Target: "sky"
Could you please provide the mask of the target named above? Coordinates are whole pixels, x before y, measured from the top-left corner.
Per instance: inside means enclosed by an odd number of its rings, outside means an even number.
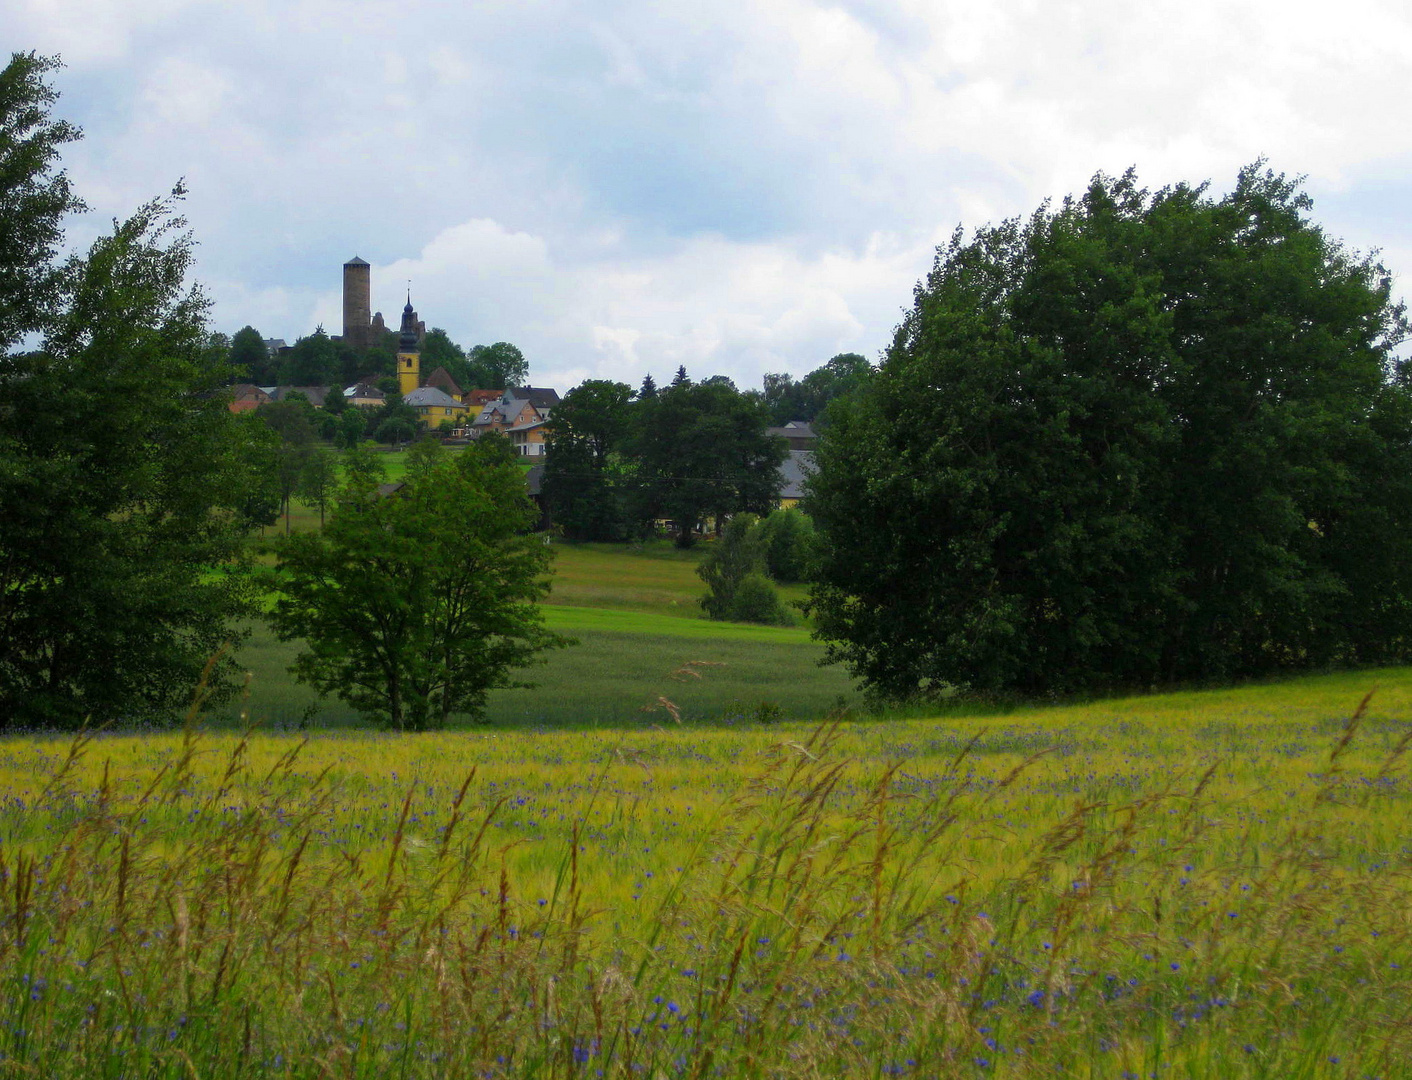
[[[1412,128],[1404,119],[1412,76],[1412,5],[1384,0],[1146,0],[889,0],[702,0],[675,4],[602,0],[9,0],[0,9],[0,41],[63,58],[58,113],[85,128],[64,162],[92,210],[71,229],[78,244],[185,178],[184,213],[199,244],[197,274],[212,300],[212,328],[231,334],[246,324],[291,342],[317,326],[341,331],[341,264],[356,254],[372,263],[373,305],[395,326],[408,282],[420,316],[465,346],[511,340],[528,356],[533,384],[567,389],[586,378],[665,381],[682,364],[694,378],[724,373],[745,389],[770,371],[803,375],[842,351],[878,358],[936,252],[953,231],[1030,213],[1042,200],[1080,191],[1095,173],[1135,169],[1145,186],[1206,181],[1225,192],[1241,166],[1263,156],[1276,171],[1304,176],[1318,222],[1356,251],[1378,250],[1404,295],[1412,268]]]

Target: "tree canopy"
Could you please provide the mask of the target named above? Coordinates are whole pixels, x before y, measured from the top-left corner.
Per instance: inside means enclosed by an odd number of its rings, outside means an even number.
[[[260,332],[248,324],[231,337],[229,360],[235,378],[258,385],[270,385],[276,383],[276,363],[270,356]]]
[[[462,385],[466,388],[497,389],[526,385],[529,375],[528,362],[519,348],[508,342],[498,342],[488,346],[478,345],[472,348],[468,355],[468,383]]]
[[[841,353],[796,382],[791,375],[767,373],[764,377],[762,397],[774,425],[782,425],[795,420],[812,421],[821,418],[832,401],[855,392],[867,384],[875,370],[865,357],[856,353]]]
[[[918,291],[870,389],[835,413],[818,446],[809,504],[824,545],[811,608],[834,660],[846,662],[873,690],[894,696],[949,687],[1036,693],[1238,677],[1315,665],[1402,661],[1412,647],[1412,400],[1407,371],[1392,352],[1407,332],[1403,309],[1390,300],[1390,274],[1373,259],[1348,253],[1309,219],[1310,202],[1297,183],[1256,165],[1244,169],[1227,196],[1184,184],[1149,193],[1133,177],[1097,177],[1083,195],[951,241]]]
[[[628,451],[635,460],[634,485],[640,518],[669,518],[675,523],[678,543],[689,544],[694,530],[709,516],[719,522],[729,514],[741,512],[768,513],[778,497],[779,467],[788,452],[785,442],[767,434],[768,413],[758,401],[721,382],[692,383],[683,366],[667,388],[635,404]]]
[[[78,127],[49,115],[58,95],[46,80],[60,66],[58,60],[31,53],[15,53],[0,75],[0,222],[0,338],[0,350],[9,350],[27,335],[48,326],[65,291],[57,255],[64,236],[63,218],[86,207],[74,193],[66,171],[55,167],[63,146],[82,137]]]
[[[568,392],[554,409],[547,426],[547,454],[544,466],[543,492],[553,520],[570,540],[622,540],[627,528],[627,510],[621,481],[625,468],[618,456],[628,435],[632,416],[631,387],[607,380],[588,380]]]
[[[65,214],[79,207],[62,172],[54,171],[59,146],[77,136],[75,129],[47,117],[55,96],[44,80],[57,64],[30,54],[15,54],[0,77],[0,390],[0,691],[0,725],[171,718],[191,699],[209,662],[204,688],[216,698],[233,688],[236,668],[226,647],[243,635],[237,626],[255,610],[239,575],[212,576],[208,569],[234,559],[243,530],[268,512],[268,498],[251,498],[243,450],[255,446],[217,391],[229,372],[210,363],[202,292],[186,286],[194,245],[172,207],[183,191],[147,204],[80,255],[57,261]],[[15,350],[31,334],[37,349]]]

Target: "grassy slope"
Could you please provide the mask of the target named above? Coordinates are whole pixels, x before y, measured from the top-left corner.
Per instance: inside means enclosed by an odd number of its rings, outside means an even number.
[[[757,713],[762,705],[778,707],[784,716],[801,719],[820,717],[841,703],[856,704],[856,696],[844,670],[818,666],[824,649],[810,640],[807,625],[784,628],[710,622],[702,618],[698,600],[704,588],[695,573],[701,550],[682,552],[664,542],[628,547],[617,545],[557,545],[553,591],[544,608],[548,626],[578,640],[578,645],[549,654],[546,664],[526,673],[537,688],[495,691],[486,717],[495,723],[564,726],[673,722],[661,698],[671,702],[685,720],[724,720]],[[241,654],[252,676],[247,698],[218,712],[213,719],[232,721],[243,707],[251,718],[279,728],[297,724],[312,710],[315,724],[359,725],[359,717],[336,699],[321,700],[286,674],[298,645],[280,643],[261,625]],[[802,588],[783,589],[786,600],[802,599]]]

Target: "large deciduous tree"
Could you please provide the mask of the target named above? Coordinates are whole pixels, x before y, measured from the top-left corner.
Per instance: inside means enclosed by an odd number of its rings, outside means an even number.
[[[323,694],[333,694],[395,731],[444,726],[453,716],[478,716],[492,688],[529,685],[513,675],[547,649],[567,642],[544,628],[536,601],[546,594],[551,549],[523,533],[535,517],[518,463],[501,440],[487,439],[466,449],[453,460],[418,470],[391,496],[379,495],[376,476],[354,469],[323,532],[291,536],[280,551],[278,587],[282,592],[271,621],[282,640],[304,640],[294,669],[297,677]]]
[[[275,383],[277,376],[277,366],[270,354],[259,331],[247,324],[231,338],[229,360],[235,378],[240,381],[261,385],[270,385]]]
[[[279,385],[310,386],[322,386],[340,382],[343,376],[343,358],[337,342],[333,341],[320,324],[312,334],[299,339],[279,367],[277,377]]]
[[[235,555],[241,531],[264,511],[245,498],[241,432],[217,389],[229,373],[206,363],[205,299],[184,284],[192,262],[192,241],[172,213],[172,198],[150,202],[79,256],[57,261],[65,214],[79,206],[56,162],[59,147],[78,133],[47,115],[55,97],[45,80],[56,64],[31,54],[14,54],[0,81],[0,467],[0,725],[78,725],[86,719],[168,719],[190,700],[210,659],[205,688],[217,697],[232,686],[236,667],[222,646],[239,639],[238,620],[254,610],[240,577],[208,573]]]
[[[894,695],[951,687],[1035,693],[1239,677],[1317,665],[1404,661],[1412,651],[1412,392],[1393,350],[1407,330],[1402,307],[1391,302],[1389,274],[1371,258],[1352,255],[1315,226],[1299,184],[1254,165],[1243,170],[1230,194],[1217,198],[1203,186],[1143,191],[1133,176],[1097,178],[1082,196],[951,242],[916,295],[869,393],[836,412],[818,447],[809,505],[826,543],[811,608],[833,659],[845,662],[875,690]]]
[[[519,348],[509,342],[498,342],[488,346],[478,345],[471,349],[468,358],[467,384],[463,384],[464,389],[502,389],[524,385],[528,381],[529,363]]]
[[[669,387],[635,405],[630,451],[636,458],[635,484],[642,517],[673,519],[679,545],[690,545],[694,530],[708,517],[719,523],[736,512],[768,513],[778,497],[779,467],[788,452],[785,441],[766,434],[769,417],[763,405],[722,382],[692,383],[682,368]]]
[[[552,520],[570,540],[623,540],[628,523],[624,488],[620,485],[622,466],[619,455],[630,429],[632,389],[625,384],[604,380],[588,380],[568,392],[554,410],[547,425],[547,454],[544,466],[543,493]]]

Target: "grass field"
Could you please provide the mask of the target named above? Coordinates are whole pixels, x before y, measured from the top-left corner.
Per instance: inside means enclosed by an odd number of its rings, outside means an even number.
[[[682,552],[663,540],[630,548],[620,545],[557,545],[553,591],[544,607],[547,625],[578,640],[578,645],[548,654],[547,663],[526,673],[536,689],[495,691],[485,719],[496,725],[583,726],[673,722],[659,699],[666,696],[686,721],[730,722],[776,709],[785,718],[811,719],[860,702],[844,670],[819,666],[823,647],[811,641],[806,624],[785,628],[718,623],[703,619],[698,600],[705,588],[695,572],[700,550]],[[247,696],[215,713],[213,720],[238,724],[240,714],[279,729],[301,726],[360,726],[360,719],[337,699],[323,699],[293,681],[288,671],[299,645],[279,643],[263,624],[257,624],[240,658],[252,675]],[[802,587],[781,589],[786,600],[803,599]]]
[[[986,1077],[1406,1077],[1412,1057],[1412,819],[1403,752],[1412,736],[1412,670],[1392,670],[991,715],[844,724],[830,732],[802,724],[467,731],[404,738],[368,733],[106,736],[76,748],[56,737],[0,743],[0,1050],[4,1075],[58,1077]],[[1363,693],[1378,685],[1367,712],[1349,723]]]

